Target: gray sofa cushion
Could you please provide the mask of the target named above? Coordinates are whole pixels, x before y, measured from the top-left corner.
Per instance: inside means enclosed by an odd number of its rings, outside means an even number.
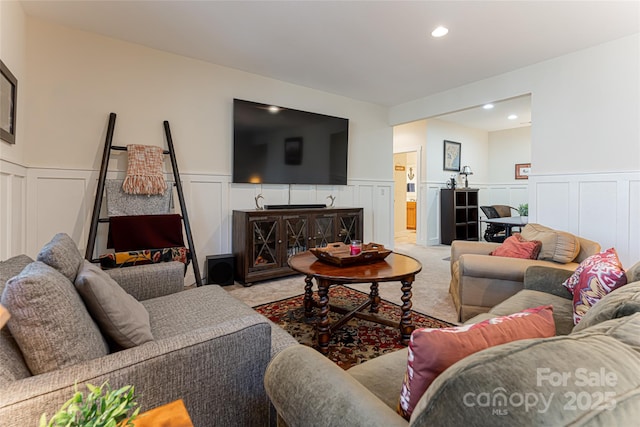
[[[105,334],[111,338],[119,345],[125,348],[130,348],[153,340],[149,319],[149,315],[143,305],[130,295],[125,292],[110,276],[95,265],[85,260],[79,271],[75,281],[75,286],[92,316]]]
[[[347,372],[388,406],[395,411],[397,407],[403,382],[404,376],[407,370],[408,349],[406,348],[384,355],[384,357],[378,357],[350,368]]]
[[[108,347],[98,328],[89,315],[83,303],[71,282],[55,269],[41,262],[32,262],[20,274],[7,282],[2,297],[2,303],[10,312],[12,316],[9,321],[8,326],[19,347],[32,374],[36,375],[106,355],[108,351]]]
[[[57,270],[73,283],[78,271],[83,261],[83,258],[78,249],[74,241],[65,233],[59,233],[54,236],[52,240],[43,247],[37,256],[37,260],[41,261]]]
[[[188,331],[200,328],[204,325],[210,325],[256,315],[256,311],[236,299],[220,286],[216,285],[209,285],[187,290],[174,294],[143,301],[142,303],[149,313],[152,333],[156,341],[166,338],[175,336]],[[295,339],[280,327],[269,321],[271,328],[271,335],[272,357],[284,348],[298,343]],[[175,316],[175,312],[182,313],[179,317]]]
[[[627,283],[631,283],[633,282],[640,281],[640,261],[639,261],[627,270],[626,269],[625,273],[627,277]]]
[[[0,329],[0,388],[9,382],[31,376],[17,344],[10,333],[8,327]],[[17,275],[29,264],[34,261],[26,255],[18,255],[0,263],[0,296],[7,280]]]
[[[434,381],[418,404],[411,421],[415,425],[430,425],[429,420],[443,420],[439,425],[468,425],[468,420],[475,420],[477,425],[511,426],[518,425],[624,425],[636,425],[640,414],[640,342],[640,313],[623,318],[611,320],[574,334],[543,339],[523,340],[495,347],[473,354],[452,366]],[[604,417],[615,422],[607,424],[597,424]],[[589,400],[578,398],[583,391]],[[531,398],[529,407],[521,400]],[[554,381],[564,377],[566,381]],[[591,380],[583,384],[585,377]]]
[[[640,281],[636,282],[630,283],[619,288],[606,295],[586,312],[582,319],[573,329],[574,332],[579,332],[607,320],[623,317],[640,311]]]
[[[572,301],[562,297],[539,291],[531,290],[522,290],[508,299],[492,308],[489,312],[491,315],[501,316],[519,312],[525,309],[550,304],[553,306],[553,316],[556,328],[556,335],[565,335],[570,333],[574,326],[572,318],[573,310]]]

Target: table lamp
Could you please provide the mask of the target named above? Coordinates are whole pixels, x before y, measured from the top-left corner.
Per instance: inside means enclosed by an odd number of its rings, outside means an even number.
[[[465,188],[468,188],[468,175],[472,175],[473,173],[470,167],[471,166],[466,165],[468,166],[463,166],[462,171],[461,169],[460,175],[464,175],[465,183]]]
[[[9,312],[5,307],[0,304],[0,330],[6,324],[10,317],[10,313]]]

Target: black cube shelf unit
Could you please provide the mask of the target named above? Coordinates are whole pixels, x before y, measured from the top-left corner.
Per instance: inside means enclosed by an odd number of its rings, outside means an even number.
[[[441,189],[441,244],[450,245],[453,240],[460,240],[479,241],[479,222],[478,189],[464,188],[460,189]]]

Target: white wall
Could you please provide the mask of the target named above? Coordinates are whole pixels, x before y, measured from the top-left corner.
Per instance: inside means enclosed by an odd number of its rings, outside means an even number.
[[[604,246],[615,246],[625,267],[640,259],[640,232],[637,222],[640,208],[640,33],[610,42],[394,107],[390,111],[390,122],[394,125],[435,116],[488,102],[509,98],[528,93],[532,93],[532,116],[531,159],[533,174],[529,180],[529,219],[560,228],[599,241]],[[606,220],[593,212],[607,211]]]
[[[532,105],[532,162],[536,166],[535,174],[549,174],[575,172],[637,171],[640,167],[640,71],[640,33],[527,67],[390,108],[390,123],[394,125],[436,116],[486,103],[531,93]],[[608,156],[594,155],[594,151],[606,145]]]
[[[515,164],[526,163],[531,163],[531,127],[527,126],[517,128],[491,132],[488,133],[489,141],[488,166],[488,178],[490,182],[510,182],[515,180]]]
[[[33,256],[55,232],[69,232],[83,251],[86,242],[98,171],[101,159],[109,112],[117,113],[113,144],[122,145],[133,143],[165,146],[162,120],[169,120],[186,196],[196,247],[202,269],[205,255],[231,252],[231,210],[254,208],[254,197],[262,192],[266,203],[328,202],[327,195],[337,196],[335,206],[360,206],[365,208],[365,240],[392,245],[392,128],[387,124],[388,110],[382,107],[203,62],[60,26],[28,17],[26,63],[28,85],[25,90],[28,115],[22,118],[24,126],[22,143],[26,149],[23,162],[28,171],[25,251]],[[350,118],[349,186],[278,186],[234,185],[230,183],[232,140],[232,98],[240,98]],[[123,153],[110,162],[110,171],[124,170],[126,163]]]
[[[25,134],[26,89],[27,85],[26,72],[26,19],[19,2],[12,2],[0,1],[0,57],[18,81],[15,144],[10,144],[0,139],[0,259],[5,259],[14,254],[25,252],[26,230],[26,182],[27,170],[24,166],[25,162],[26,143]]]

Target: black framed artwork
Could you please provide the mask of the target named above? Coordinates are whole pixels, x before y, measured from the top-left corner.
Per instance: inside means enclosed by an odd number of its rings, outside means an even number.
[[[16,121],[17,86],[17,79],[9,70],[1,59],[0,62],[0,139],[15,145]]]
[[[453,171],[460,172],[461,143],[445,140],[444,139],[443,156],[443,169],[446,171]]]

